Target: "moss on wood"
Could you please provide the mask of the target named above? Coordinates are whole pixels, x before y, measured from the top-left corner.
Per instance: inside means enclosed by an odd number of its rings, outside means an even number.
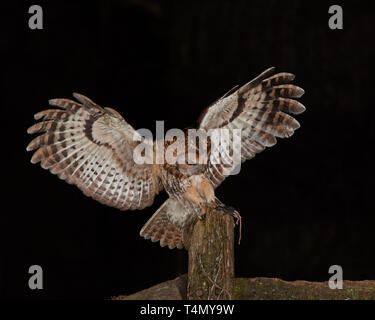
[[[233,278],[233,293],[234,299],[247,300],[375,300],[375,281],[343,281],[343,289],[330,289],[327,282],[320,282],[296,281],[290,282],[275,278]]]

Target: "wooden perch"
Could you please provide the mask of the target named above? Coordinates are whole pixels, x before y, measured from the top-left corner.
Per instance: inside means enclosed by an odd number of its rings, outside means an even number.
[[[188,299],[206,299],[211,300],[232,299],[232,280],[234,276],[234,225],[233,218],[229,215],[213,209],[207,212],[205,219],[197,221],[193,227],[193,230],[190,236],[188,250],[189,254],[187,295]]]

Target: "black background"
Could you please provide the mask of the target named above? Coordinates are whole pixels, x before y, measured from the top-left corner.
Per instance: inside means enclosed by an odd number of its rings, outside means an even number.
[[[337,264],[343,267],[345,280],[375,279],[375,216],[373,200],[374,168],[371,154],[374,143],[373,61],[375,3],[291,1],[178,1],[118,1],[10,3],[2,5],[1,53],[6,55],[2,59],[1,85],[2,137],[3,184],[0,232],[0,297],[35,299],[44,298],[107,298],[114,295],[132,293],[187,272],[187,256],[184,250],[169,250],[140,237],[139,230],[166,198],[165,192],[160,194],[152,206],[142,211],[124,212],[104,206],[85,196],[77,189],[30,162],[31,154],[24,149],[32,138],[25,130],[34,123],[33,114],[47,107],[48,98],[71,97],[72,91],[85,94],[101,105],[116,108],[134,128],[148,128],[155,132],[155,120],[165,120],[165,129],[191,126],[205,107],[235,85],[245,83],[270,66],[296,74],[296,83],[307,91],[302,100],[308,111],[298,117],[301,127],[292,138],[280,142],[243,165],[240,175],[228,178],[216,192],[224,203],[236,207],[243,216],[243,237],[241,245],[236,247],[236,277],[278,277],[287,280],[327,281],[329,265]],[[44,30],[28,29],[28,7],[33,4],[42,5],[44,15]],[[328,7],[339,3],[344,11],[344,30],[328,29]],[[28,289],[28,268],[36,263],[44,269],[44,290]]]

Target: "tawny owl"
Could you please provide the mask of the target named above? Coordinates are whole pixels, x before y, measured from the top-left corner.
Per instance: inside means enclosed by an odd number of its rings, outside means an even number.
[[[51,99],[48,104],[61,108],[45,110],[35,114],[35,120],[43,120],[28,128],[28,134],[43,133],[30,142],[26,150],[36,150],[31,160],[32,164],[41,162],[41,166],[71,184],[75,184],[85,194],[104,204],[123,210],[142,209],[153,204],[155,196],[164,188],[170,196],[141,229],[140,235],[155,242],[159,240],[161,246],[182,248],[184,244],[183,233],[194,217],[202,217],[208,207],[214,206],[239,218],[238,212],[231,207],[224,206],[215,196],[214,191],[230,173],[226,161],[217,161],[217,155],[233,153],[234,147],[234,135],[230,135],[218,144],[207,139],[206,161],[189,162],[137,163],[134,159],[134,150],[143,140],[133,138],[138,135],[136,130],[126,122],[118,112],[110,108],[103,108],[81,94],[73,94],[80,103],[67,99]],[[300,125],[290,114],[300,114],[306,109],[303,105],[292,98],[299,98],[304,94],[303,89],[289,83],[294,80],[294,75],[289,73],[274,74],[274,68],[269,68],[257,77],[238,89],[233,89],[207,108],[199,118],[199,129],[206,132],[211,129],[220,129],[239,130],[240,134],[239,146],[240,156],[235,163],[229,164],[232,168],[276,143],[276,138],[290,137]],[[192,139],[186,134],[185,147],[182,153],[186,155],[190,152]],[[157,155],[156,142],[153,148],[153,160]],[[166,148],[174,141],[163,141]],[[199,145],[192,152],[198,157]],[[177,160],[180,154],[174,154]]]

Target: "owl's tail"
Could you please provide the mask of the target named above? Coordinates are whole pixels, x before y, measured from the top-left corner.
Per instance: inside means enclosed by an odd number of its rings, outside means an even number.
[[[168,211],[171,211],[177,215],[180,210],[182,215],[184,210],[182,205],[175,199],[170,198],[163,203],[163,204],[153,215],[146,223],[140,231],[140,235],[146,239],[151,239],[152,242],[160,241],[160,245],[163,247],[167,245],[171,249],[176,248],[180,249],[184,247],[183,236],[183,229],[178,227],[170,222],[167,215]]]

